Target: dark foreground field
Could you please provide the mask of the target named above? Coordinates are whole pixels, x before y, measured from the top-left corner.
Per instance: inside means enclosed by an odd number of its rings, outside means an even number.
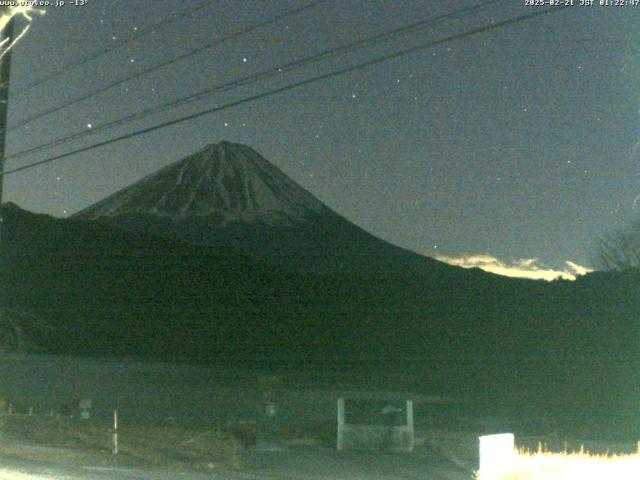
[[[225,480],[270,479],[276,480],[293,479],[311,480],[358,479],[389,480],[412,479],[469,480],[474,478],[474,470],[478,460],[477,433],[431,429],[418,431],[416,450],[410,454],[396,454],[372,451],[340,452],[328,445],[323,430],[291,431],[283,434],[277,448],[263,448],[258,445],[246,446],[238,433],[228,429],[215,427],[207,429],[177,425],[129,426],[120,430],[120,449],[117,456],[113,455],[109,425],[103,421],[29,415],[13,415],[4,418],[3,435],[0,444],[0,478],[10,480],[66,479],[70,480],[133,479],[212,479]],[[578,441],[567,441],[551,436],[518,438],[518,447],[534,449],[539,445],[549,451],[579,451],[585,448],[598,454],[631,453],[636,448],[633,444],[591,443],[583,445]]]
[[[2,398],[5,402],[0,447],[1,465],[0,478],[15,479],[47,478],[92,479],[151,479],[194,478],[243,479],[247,478],[302,479],[376,478],[383,479],[441,478],[445,479],[470,478],[473,459],[464,464],[426,440],[420,431],[415,453],[403,455],[380,452],[337,452],[335,447],[336,429],[336,399],[339,395],[374,391],[379,385],[346,381],[350,375],[322,375],[323,381],[314,373],[268,374],[258,370],[130,361],[3,353],[0,367]],[[275,438],[267,442],[259,438],[260,407],[266,394],[278,404],[278,419],[272,427]],[[91,419],[81,420],[76,406],[79,398],[92,400]],[[112,455],[113,411],[118,409],[118,456]],[[423,394],[407,392],[408,397],[431,399]],[[424,418],[416,423],[422,430]],[[469,443],[473,446],[475,437],[469,436]]]
[[[310,480],[357,479],[432,479],[455,480],[472,478],[478,463],[478,435],[508,431],[516,433],[520,446],[535,447],[539,441],[551,449],[578,448],[581,443],[598,452],[628,451],[636,445],[606,443],[588,444],[589,438],[565,442],[571,433],[562,430],[554,418],[538,411],[514,411],[511,416],[499,417],[480,407],[467,405],[445,395],[436,395],[423,385],[397,372],[341,368],[323,371],[200,366],[139,361],[4,353],[0,354],[0,397],[3,407],[0,448],[0,479],[169,479],[180,478],[209,479],[306,479]],[[395,395],[415,401],[416,448],[412,454],[397,454],[381,451],[337,452],[336,447],[336,399],[352,395]],[[259,412],[267,399],[278,405],[276,419],[266,428]],[[118,410],[118,456],[112,455],[113,413]],[[81,420],[77,406],[80,399],[91,399],[90,419]]]
[[[339,452],[327,442],[326,433],[320,430],[282,432],[277,446],[246,445],[242,432],[223,427],[203,428],[176,425],[134,425],[119,429],[119,453],[113,456],[110,425],[106,422],[95,420],[84,421],[56,416],[14,415],[5,417],[0,452],[4,469],[0,469],[0,479],[65,478],[72,479],[171,479],[175,478],[242,479],[299,479],[318,480],[363,478],[372,479],[471,479],[475,452],[475,437],[468,435],[440,443],[437,439],[444,439],[442,432],[419,432],[417,449],[411,454],[395,454],[375,451]]]

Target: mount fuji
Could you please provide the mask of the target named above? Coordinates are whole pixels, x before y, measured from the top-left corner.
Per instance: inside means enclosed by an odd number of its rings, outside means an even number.
[[[112,195],[75,215],[78,219],[120,218],[131,215],[147,215],[170,220],[177,223],[196,218],[208,218],[213,225],[222,226],[237,223],[260,223],[272,226],[301,224],[317,216],[334,214],[318,200],[251,148],[246,146],[223,141],[218,144],[213,144],[190,156],[164,168]]]
[[[424,269],[454,272],[459,270],[390,244],[373,236],[330,209],[253,149],[244,145],[221,141],[162,169],[71,216],[72,220],[97,222],[112,225],[128,231],[149,233],[193,244],[210,247],[230,247],[242,254],[285,269],[308,272],[332,272],[347,270],[365,274],[415,271]]]

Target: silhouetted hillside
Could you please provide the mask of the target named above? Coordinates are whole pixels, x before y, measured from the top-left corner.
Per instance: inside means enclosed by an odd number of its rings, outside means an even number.
[[[139,356],[190,361],[269,366],[294,365],[324,369],[352,367],[366,377],[388,376],[391,382],[410,384],[459,396],[496,408],[522,404],[593,412],[636,408],[638,401],[638,302],[636,293],[640,279],[635,275],[593,274],[572,282],[533,282],[456,269],[453,275],[394,275],[370,277],[347,273],[305,275],[257,263],[228,249],[194,246],[148,235],[126,232],[100,224],[56,219],[23,211],[13,205],[4,206],[2,257],[3,301],[7,307],[29,312],[51,327],[33,333],[43,350],[60,353]]]

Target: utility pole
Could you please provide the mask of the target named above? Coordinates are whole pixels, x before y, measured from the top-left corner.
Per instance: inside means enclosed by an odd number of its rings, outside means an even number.
[[[9,89],[10,74],[11,66],[11,57],[12,55],[10,47],[14,37],[14,20],[13,17],[2,31],[2,37],[5,46],[8,50],[5,55],[0,61],[0,157],[0,208],[1,208],[3,200],[4,167],[5,157],[5,149],[7,128]],[[2,211],[0,210],[0,248],[2,244],[2,224],[4,220],[2,216]]]

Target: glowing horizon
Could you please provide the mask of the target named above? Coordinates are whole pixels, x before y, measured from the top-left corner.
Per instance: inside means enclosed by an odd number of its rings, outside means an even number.
[[[552,268],[542,265],[538,258],[525,258],[519,259],[509,262],[504,262],[493,256],[486,254],[480,255],[465,255],[458,257],[445,256],[443,255],[433,257],[437,260],[456,266],[464,268],[479,268],[485,271],[496,274],[509,277],[551,281],[560,278],[566,280],[574,280],[579,276],[592,272],[593,270],[587,267],[583,266],[571,261],[564,261],[564,268]]]

